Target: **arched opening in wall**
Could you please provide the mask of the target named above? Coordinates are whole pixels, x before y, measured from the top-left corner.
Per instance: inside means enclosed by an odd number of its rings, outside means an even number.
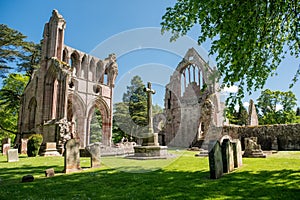
[[[80,76],[79,63],[79,56],[77,52],[73,52],[71,55],[69,62],[70,65],[73,70],[73,76],[79,77]]]
[[[87,79],[88,77],[88,59],[86,55],[84,55],[83,59],[82,57],[81,66],[81,78]]]
[[[103,84],[104,76],[104,69],[103,64],[100,60],[97,64],[96,69],[96,81],[97,81]]]
[[[88,145],[92,142],[99,141],[101,138],[101,143],[104,145],[110,146],[111,144],[112,135],[111,131],[112,131],[111,117],[110,110],[106,102],[100,97],[98,97],[95,101],[94,106],[90,109],[88,113],[87,124],[86,145]]]
[[[101,142],[102,140],[102,118],[101,113],[97,107],[96,106],[90,120],[90,127],[89,134],[90,132],[89,139],[89,144],[97,142]]]
[[[36,111],[37,103],[35,97],[33,97],[30,101],[28,107],[29,111],[29,115],[28,130],[30,130],[34,128],[35,126],[35,119]]]
[[[108,74],[106,69],[103,77],[103,82],[102,83],[106,85],[108,85]]]
[[[69,62],[68,55],[68,51],[66,48],[63,50],[63,54],[62,61],[68,64],[71,64]]]
[[[96,66],[94,58],[92,58],[92,59],[89,66],[89,71],[88,69],[89,73],[88,76],[90,81],[96,81],[96,72],[95,74],[96,70]]]

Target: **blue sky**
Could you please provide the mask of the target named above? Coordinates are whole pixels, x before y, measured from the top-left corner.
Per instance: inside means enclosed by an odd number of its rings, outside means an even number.
[[[154,0],[150,1],[142,0],[116,0],[112,1],[106,0],[91,0],[87,1],[71,0],[29,0],[25,1],[11,0],[0,0],[0,23],[7,24],[8,26],[21,32],[28,37],[28,41],[39,42],[42,38],[43,28],[45,23],[49,20],[53,9],[57,9],[63,16],[67,23],[65,34],[65,44],[85,52],[90,53],[100,58],[105,58],[109,53],[116,52],[118,57],[119,71],[115,95],[115,101],[118,101],[126,88],[126,85],[132,76],[136,74],[141,75],[145,81],[149,81],[154,82],[153,86],[158,92],[154,97],[153,102],[162,105],[164,96],[164,84],[168,82],[170,73],[177,65],[183,55],[182,51],[187,51],[188,48],[195,45],[192,41],[196,41],[198,33],[199,27],[193,28],[186,38],[170,46],[164,42],[168,41],[168,35],[163,36],[159,36],[159,31],[161,19],[167,7],[174,5],[175,0]],[[300,63],[300,60],[287,56],[278,69],[278,75],[268,80],[265,88],[276,90],[287,91],[290,82]],[[207,50],[209,50],[209,41],[197,49],[201,55],[207,59]],[[298,82],[292,90],[295,93],[298,100],[298,107],[300,104],[300,82]],[[251,98],[255,100],[260,95],[260,90],[245,98],[245,103]],[[141,33],[138,31],[142,31],[142,38],[136,37],[133,33]],[[186,45],[180,45],[181,41]],[[213,61],[209,62],[214,65]]]

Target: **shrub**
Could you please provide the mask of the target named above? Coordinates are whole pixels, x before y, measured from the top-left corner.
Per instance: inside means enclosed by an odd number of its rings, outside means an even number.
[[[33,157],[37,156],[40,148],[40,146],[43,140],[43,138],[41,134],[34,134],[36,135],[32,135],[28,140],[27,147],[27,153],[28,157]]]

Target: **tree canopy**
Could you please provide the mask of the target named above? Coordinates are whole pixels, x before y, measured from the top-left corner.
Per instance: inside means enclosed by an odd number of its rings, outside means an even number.
[[[123,95],[123,102],[116,103],[114,106],[114,129],[113,127],[114,133],[114,138],[120,139],[124,136],[140,137],[137,135],[142,133],[148,130],[147,127],[148,124],[147,119],[147,95],[144,90],[145,86],[140,76],[134,76],[131,81],[131,85],[127,86],[127,91]],[[162,112],[162,108],[158,105],[153,105],[153,115]]]
[[[201,27],[197,43],[201,44],[208,39],[212,41],[211,48],[208,52],[212,55],[216,55],[217,67],[223,79],[223,86],[231,86],[235,84],[239,85],[240,89],[237,94],[231,96],[231,102],[236,102],[244,97],[244,87],[250,93],[263,87],[268,77],[274,75],[277,68],[288,51],[292,55],[299,56],[300,50],[300,2],[296,0],[289,0],[285,1],[277,0],[256,1],[232,0],[218,0],[214,1],[192,0],[177,0],[176,4],[172,7],[167,8],[166,12],[162,18],[162,31],[171,31],[173,35],[171,40],[175,40],[182,35],[186,35],[191,28],[198,23]],[[291,85],[297,80],[300,72],[298,69]]]
[[[297,100],[294,94],[290,91],[286,92],[276,91],[272,91],[268,89],[267,89],[263,91],[262,90],[261,94],[257,100],[257,106],[261,114],[260,113],[259,122],[261,124],[279,124],[294,123],[296,119],[296,113],[294,109],[297,104],[296,103]]]
[[[9,74],[3,81],[3,86],[1,90],[0,91],[0,131],[1,135],[6,136],[13,134],[13,135],[17,133],[17,122],[21,99],[23,92],[24,89],[29,79],[29,77],[21,74]]]
[[[26,41],[26,36],[16,30],[10,28],[6,25],[0,23],[0,76],[3,77],[12,69],[14,68],[13,65],[14,63],[16,65],[19,71],[25,71],[28,75],[32,74],[34,69],[37,68],[39,63],[41,50],[41,45]]]

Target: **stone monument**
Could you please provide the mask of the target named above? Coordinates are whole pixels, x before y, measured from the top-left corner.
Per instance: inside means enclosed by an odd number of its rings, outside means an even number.
[[[96,168],[101,166],[101,147],[100,142],[98,142],[88,145],[85,149],[89,152],[91,159],[91,168]]]
[[[251,137],[249,138],[245,138],[245,150],[243,156],[244,157],[261,158],[266,158],[266,156],[261,149],[261,147],[258,143],[257,145],[257,137]]]
[[[144,89],[147,94],[148,98],[147,99],[147,106],[148,126],[148,131],[143,139],[143,142],[141,146],[134,146],[134,158],[147,159],[149,159],[154,158],[152,159],[161,158],[167,158],[167,146],[160,146],[158,142],[158,134],[153,131],[152,109],[152,94],[155,94],[155,91],[151,89],[151,84],[152,83],[148,82],[147,87]]]
[[[80,160],[79,145],[80,145],[78,140],[74,139],[71,139],[67,141],[65,145],[65,149],[64,166],[64,172],[67,173],[78,171],[82,170],[81,169],[80,164]]]
[[[19,161],[18,153],[18,149],[9,149],[7,152],[7,162],[14,162]]]

